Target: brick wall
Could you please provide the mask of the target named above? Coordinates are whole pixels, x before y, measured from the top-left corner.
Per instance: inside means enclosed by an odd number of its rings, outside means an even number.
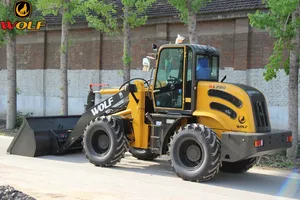
[[[251,29],[247,18],[240,18],[238,19],[231,19],[200,22],[198,26],[198,35],[200,44],[208,44],[219,49],[221,54],[221,58],[220,63],[222,68],[227,67],[233,67],[238,70],[245,70],[251,68],[261,68],[268,62],[268,58],[272,50],[273,41],[267,33]],[[82,69],[101,69],[105,70],[122,69],[122,53],[123,49],[122,36],[114,37],[102,35],[97,31],[86,28],[84,29],[75,29],[70,31],[71,39],[71,46],[69,49],[69,69],[73,70]],[[24,36],[19,36],[17,40],[17,69],[59,69],[60,57],[59,49],[60,45],[60,30],[51,30],[46,32],[34,32]],[[154,43],[160,45],[171,42],[174,43],[178,33],[186,38],[186,42],[188,42],[187,27],[179,23],[165,24],[149,25],[138,28],[131,31],[132,59],[132,69],[141,69],[141,59],[152,51],[151,44]],[[0,49],[0,69],[6,69],[5,50],[5,46]]]
[[[252,29],[249,38],[249,42],[250,46],[249,51],[249,68],[260,68],[268,63],[268,60],[272,52],[273,45],[275,41],[274,39],[269,36],[269,33],[260,31],[256,29]]]
[[[89,29],[84,29],[80,30],[70,30],[70,42],[68,60],[69,58],[69,69],[73,70],[80,69],[99,69],[100,57],[100,33],[96,31]],[[60,61],[60,39],[61,35],[60,31],[47,31],[46,44],[46,69],[58,69]]]

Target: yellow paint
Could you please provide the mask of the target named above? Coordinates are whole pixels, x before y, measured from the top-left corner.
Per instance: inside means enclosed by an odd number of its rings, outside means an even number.
[[[119,92],[121,90],[117,89],[102,89],[102,91],[101,89],[99,93],[103,95],[108,94],[115,94]]]
[[[149,129],[149,125],[144,123],[145,113],[145,96],[147,92],[145,90],[144,81],[138,80],[137,79],[134,83],[136,84],[137,88],[137,92],[133,93],[139,101],[140,102],[136,103],[132,95],[133,94],[129,94],[129,103],[126,109],[131,111],[132,124],[134,137],[135,141],[129,146],[140,148],[148,148]]]
[[[124,116],[132,114],[131,113],[131,109],[127,109],[123,111],[122,111],[112,114],[112,116]]]
[[[255,132],[255,125],[252,108],[249,96],[245,91],[238,87],[230,84],[217,82],[198,82],[197,89],[197,100],[196,109],[193,113],[193,115],[198,117],[198,122],[214,130],[217,134],[220,139],[223,131],[249,132]],[[241,107],[242,108],[238,108],[229,102],[217,97],[212,97],[208,95],[208,90],[211,89],[210,86],[211,85],[225,86],[226,87],[223,91],[233,95],[240,99],[243,103]],[[210,108],[210,102],[217,102],[226,105],[237,113],[237,116],[234,120],[227,115],[219,111]],[[238,120],[239,116],[244,116],[246,121],[244,124],[240,124]],[[245,128],[237,127],[241,125]]]

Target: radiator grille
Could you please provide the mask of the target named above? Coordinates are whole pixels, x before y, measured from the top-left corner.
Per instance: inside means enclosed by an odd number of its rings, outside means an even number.
[[[256,124],[258,131],[264,131],[266,127],[267,129],[269,126],[269,124],[267,111],[265,101],[256,101],[252,104],[254,104],[253,109],[254,107],[254,112]]]

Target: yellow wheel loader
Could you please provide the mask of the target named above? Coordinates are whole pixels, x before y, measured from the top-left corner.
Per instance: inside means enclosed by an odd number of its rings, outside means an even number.
[[[117,89],[103,89],[99,91],[102,95],[112,95],[100,103],[95,104],[95,91],[91,90],[88,95],[85,111],[81,116],[65,116],[31,117],[24,118],[23,123],[7,151],[11,154],[28,156],[57,155],[74,150],[82,150],[89,161],[96,166],[107,167],[117,164],[124,156],[125,152],[129,151],[136,157],[143,160],[152,160],[162,155],[169,155],[172,167],[177,176],[185,180],[202,182],[212,179],[220,170],[225,172],[238,173],[247,172],[255,163],[257,158],[263,155],[274,153],[291,147],[292,133],[286,130],[277,130],[271,129],[267,105],[264,95],[256,89],[246,85],[231,83],[223,83],[226,77],[219,81],[219,51],[213,47],[205,45],[181,44],[168,44],[160,47],[155,57],[156,63],[154,68],[149,67],[149,60],[145,59],[144,68],[153,71],[149,80],[136,78],[126,82]]]

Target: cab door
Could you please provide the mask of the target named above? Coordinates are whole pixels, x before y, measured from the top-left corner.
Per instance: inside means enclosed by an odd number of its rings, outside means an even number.
[[[181,113],[184,109],[185,85],[186,77],[185,72],[186,74],[186,46],[182,45],[183,46],[178,45],[169,47],[168,46],[164,47],[159,51],[158,62],[157,66],[155,79],[154,84],[154,105],[155,111],[164,112],[170,112]]]

